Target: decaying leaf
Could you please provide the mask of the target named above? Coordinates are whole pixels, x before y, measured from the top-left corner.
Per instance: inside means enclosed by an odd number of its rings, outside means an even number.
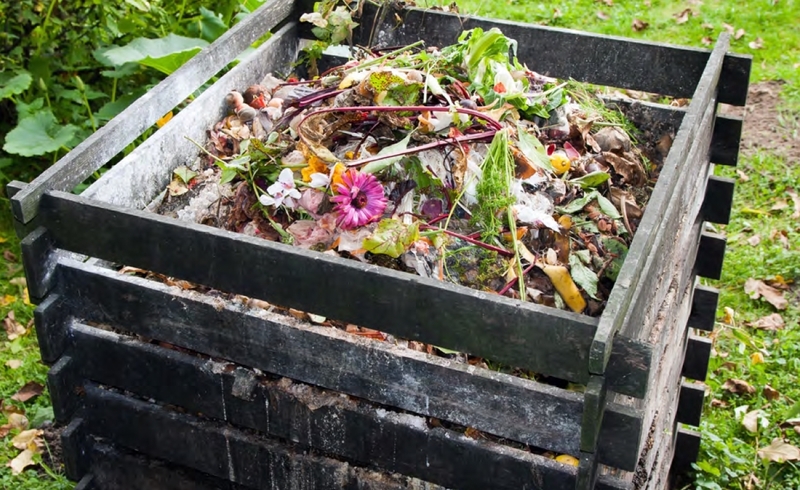
[[[684,10],[678,13],[673,15],[677,24],[683,24],[687,22],[694,13],[691,8],[685,8]]]
[[[726,408],[730,405],[726,402],[715,398],[711,400],[710,405],[713,408]]]
[[[781,395],[779,391],[773,388],[769,385],[765,385],[762,391],[763,395],[770,401],[773,401],[779,399]]]
[[[784,248],[788,250],[790,249],[790,244],[787,230],[773,230],[770,234],[770,239],[774,241],[779,241]]]
[[[27,418],[24,414],[13,412],[9,412],[11,413],[7,413],[7,423],[1,426],[0,427],[0,438],[4,437],[11,431],[20,429],[25,430],[28,426],[29,422]]]
[[[11,439],[13,447],[20,450],[30,449],[36,451],[42,448],[43,444],[40,438],[44,431],[37,429],[29,429],[21,432]]]
[[[39,395],[43,392],[44,387],[39,383],[32,381],[27,383],[14,394],[10,399],[21,402],[25,402]]]
[[[777,313],[774,313],[760,318],[754,322],[747,324],[750,326],[759,329],[771,331],[775,331],[783,329],[785,325],[785,323],[781,315]]]
[[[23,325],[16,321],[14,311],[10,310],[4,320],[4,325],[5,329],[8,339],[12,341],[24,335],[27,331]]]
[[[752,364],[756,365],[764,363],[764,357],[762,353],[760,352],[755,352],[750,356]]]
[[[755,246],[759,245],[761,241],[761,237],[757,234],[756,234],[747,239],[747,243],[750,245],[755,247]]]
[[[763,48],[763,39],[759,37],[758,37],[753,41],[752,41],[747,45],[752,49],[757,50]]]
[[[734,394],[744,394],[751,395],[755,393],[755,388],[745,381],[743,380],[731,378],[724,382],[721,388],[727,391]]]
[[[788,302],[781,291],[759,280],[748,278],[744,286],[744,291],[749,295],[751,299],[757,299],[762,298],[774,306],[777,310],[783,310],[787,308]]]
[[[637,18],[635,18],[632,23],[632,29],[637,32],[639,32],[645,30],[649,25],[649,23]]]
[[[16,359],[9,359],[5,364],[8,368],[13,370],[17,369],[23,365],[23,361]]]
[[[749,432],[754,433],[758,432],[759,418],[762,414],[762,410],[757,409],[746,413],[742,420],[742,424]]]
[[[759,449],[757,454],[761,459],[781,463],[788,461],[795,461],[800,460],[800,448],[797,447],[785,442],[779,438],[775,438],[769,446]]]
[[[20,453],[6,465],[12,469],[12,475],[20,475],[25,468],[34,464],[33,458],[36,453],[30,449],[26,449]]]
[[[790,218],[794,219],[800,219],[800,196],[792,189],[787,189],[786,192],[791,198],[793,202],[794,207],[794,211]]]
[[[596,14],[597,18],[604,21],[609,19],[610,18],[609,15],[602,11],[597,11]]]
[[[742,38],[746,33],[747,32],[743,29],[741,28],[737,30],[733,36],[735,40],[738,40]]]
[[[701,43],[705,46],[709,46],[714,43],[712,38],[708,36],[703,36],[705,37],[701,38]]]

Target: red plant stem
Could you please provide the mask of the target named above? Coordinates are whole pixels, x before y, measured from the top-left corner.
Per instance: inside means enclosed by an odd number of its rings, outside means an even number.
[[[424,230],[431,230],[440,231],[448,235],[465,241],[472,244],[497,253],[503,256],[510,257],[514,257],[514,252],[480,241],[458,233],[432,226],[428,224],[421,224],[420,228]]]
[[[505,295],[508,291],[510,289],[517,283],[520,278],[517,277],[504,285],[498,292],[499,295]],[[527,268],[523,270],[523,277],[532,270],[536,263],[531,263]]]

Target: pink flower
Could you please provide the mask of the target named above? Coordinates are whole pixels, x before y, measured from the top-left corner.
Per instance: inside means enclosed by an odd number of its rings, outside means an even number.
[[[338,225],[344,229],[353,229],[379,219],[386,207],[387,203],[382,186],[374,175],[360,172],[351,169],[342,176],[343,183],[338,185],[336,189],[336,195],[330,199],[336,204],[335,209],[338,213]]]

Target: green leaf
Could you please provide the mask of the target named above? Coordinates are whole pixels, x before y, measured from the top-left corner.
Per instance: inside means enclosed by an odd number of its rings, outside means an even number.
[[[612,202],[600,194],[596,192],[596,197],[599,205],[602,212],[608,216],[613,219],[618,219],[622,218],[617,209]]]
[[[411,225],[405,225],[397,220],[389,219],[384,219],[379,223],[378,227],[372,235],[364,240],[363,246],[366,250],[375,254],[384,254],[397,259],[406,249],[410,245],[419,238],[419,226],[417,221]]]
[[[596,187],[607,181],[611,176],[606,172],[600,171],[596,171],[585,175],[579,178],[568,181],[579,186],[583,189],[587,189]]]
[[[29,104],[21,101],[16,104],[16,108],[19,120],[24,119],[32,116],[43,108],[44,104],[44,99],[40,97],[36,99]]]
[[[95,55],[101,62],[105,61],[112,66],[120,66],[126,63],[135,62],[154,68],[168,75],[174,71],[208,44],[206,40],[169,34],[168,36],[158,39],[137,38],[125,46],[112,48],[99,53],[95,51]]]
[[[6,80],[0,81],[0,100],[2,100],[20,94],[29,88],[33,80],[31,75],[26,72],[18,72],[18,74]]]
[[[581,259],[574,253],[569,256],[570,274],[574,282],[579,286],[585,290],[588,295],[594,299],[597,299],[598,276],[592,270],[584,265]]]
[[[39,406],[34,413],[30,423],[32,428],[38,428],[42,426],[46,423],[54,420],[54,412],[52,407],[43,407]]]
[[[220,178],[220,183],[223,184],[230,182],[238,175],[236,169],[225,166],[223,166]]]
[[[126,94],[118,98],[114,101],[105,103],[95,114],[95,117],[99,120],[107,121],[118,115],[120,113],[130,105],[138,98],[145,93],[145,90],[138,90],[131,93]]]
[[[388,167],[403,158],[403,155],[395,155],[395,153],[405,150],[408,146],[412,133],[409,133],[404,139],[392,145],[383,148],[375,157],[385,157],[378,160],[375,160],[369,163],[362,168],[362,172],[374,174]]]
[[[126,3],[143,12],[150,12],[150,3],[145,0],[125,0]]]
[[[572,214],[577,212],[583,209],[587,205],[597,198],[599,194],[595,191],[585,193],[583,197],[575,199],[567,204],[566,206],[560,207],[557,209],[563,214]]]
[[[625,259],[628,251],[628,249],[626,245],[620,241],[612,238],[604,238],[602,241],[603,248],[609,253],[613,254],[616,256],[605,270],[605,276],[613,281],[616,281]]]
[[[198,173],[190,169],[184,165],[183,165],[176,168],[173,172],[175,176],[182,180],[185,184],[189,184],[192,179],[198,175]]]
[[[30,117],[21,120],[18,125],[7,134],[3,149],[8,153],[26,156],[42,155],[56,151],[63,146],[67,146],[73,139],[79,128],[73,125],[60,125],[51,111],[41,111]]]
[[[517,126],[518,142],[518,148],[528,159],[540,168],[554,175],[556,170],[553,168],[546,150],[538,138],[526,132],[523,127]]]
[[[203,7],[199,7],[200,15],[190,26],[190,33],[207,41],[212,42],[218,38],[227,31],[228,27],[216,13]]]

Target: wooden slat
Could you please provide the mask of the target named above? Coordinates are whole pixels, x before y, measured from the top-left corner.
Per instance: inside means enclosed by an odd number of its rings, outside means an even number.
[[[72,332],[74,344],[72,355],[79,363],[81,376],[107,386],[111,386],[187,410],[297,443],[301,446],[318,448],[332,455],[432,482],[447,487],[465,490],[538,488],[552,490],[574,488],[575,472],[573,468],[533,454],[466,437],[444,428],[428,428],[423,418],[397,413],[365,403],[356,403],[335,393],[327,392],[311,386],[277,381],[256,381],[252,371],[214,362],[87,326],[76,325]],[[605,487],[620,488],[621,482],[606,477]]]
[[[577,454],[582,406],[581,395],[531,381],[447,360],[383,342],[368,341],[336,329],[299,323],[277,314],[265,314],[261,311],[248,311],[204,295],[178,292],[168,286],[65,260],[60,265],[61,282],[72,306],[86,320],[109,324],[141,336],[166,342],[212,356],[231,360],[272,373],[414,412],[447,420],[513,440],[566,453]],[[635,466],[640,429],[635,411],[614,405],[608,408],[600,437],[601,463],[629,470]]]
[[[225,291],[233,292],[391,333],[402,338],[420,341],[480,356],[494,361],[577,382],[588,381],[586,362],[596,319],[531,303],[526,303],[448,283],[327,255],[197,224],[183,222],[145,212],[123,209],[65,193],[53,192],[42,197],[42,221],[53,235],[59,247],[177,277]],[[648,362],[621,357],[619,362],[628,365],[627,375],[648,371]],[[615,343],[616,353],[647,349],[644,345],[621,338]]]
[[[201,144],[207,141],[207,131],[226,115],[228,110],[224,101],[225,95],[234,88],[243,92],[248,86],[259,82],[269,73],[286,73],[296,57],[298,43],[296,23],[290,22],[279,30],[250,56],[227,73],[134,151],[113,167],[83,193],[85,197],[141,210],[164,190],[170,181],[174,169],[181,165],[193,166],[199,155],[199,150],[187,137]]]
[[[428,490],[444,490],[439,486],[400,476],[382,474],[329,458],[306,453],[293,445],[231,428],[226,425],[200,419],[105,390],[91,384],[86,387],[87,406],[85,419],[91,434],[113,440],[118,444],[154,457],[170,461],[246,487],[255,488],[357,488],[367,490],[404,490],[410,487]]]
[[[62,455],[66,476],[73,481],[79,481],[87,472],[90,466],[89,453],[91,446],[87,433],[87,425],[82,417],[78,417],[71,420],[61,434]]]
[[[699,427],[703,409],[703,402],[705,394],[705,385],[684,382],[681,386],[680,397],[676,417],[677,422]]]
[[[716,311],[718,306],[719,296],[719,291],[715,288],[697,284],[695,287],[692,302],[692,311],[687,323],[688,327],[695,328],[709,332],[713,331],[716,318]]]
[[[705,196],[701,213],[704,220],[712,223],[725,224],[729,224],[735,186],[735,179],[710,175],[707,185]]]
[[[52,287],[52,276],[54,263],[51,257],[54,247],[54,241],[45,228],[39,227],[21,240],[20,244],[27,285],[31,301],[37,303],[44,298]]]
[[[615,335],[625,324],[644,327],[649,324],[637,321],[642,309],[649,304],[660,305],[648,295],[663,279],[656,269],[649,273],[644,271],[649,267],[657,267],[665,263],[659,254],[675,250],[673,230],[684,221],[691,225],[695,222],[692,213],[685,219],[680,213],[681,209],[692,209],[694,198],[683,193],[695,194],[700,191],[696,213],[702,198],[702,189],[709,171],[706,158],[712,130],[715,111],[715,90],[720,76],[722,62],[727,51],[729,36],[723,33],[708,61],[708,65],[694,95],[688,112],[674,141],[627,256],[600,320],[592,345],[589,365],[590,373],[604,374],[613,347]],[[643,388],[636,396],[642,398],[646,392]],[[691,192],[683,188],[684,182]],[[692,163],[684,165],[687,160]]]
[[[695,267],[695,271],[697,275],[705,278],[719,280],[721,276],[726,245],[726,236],[708,232],[704,232],[701,237],[700,246],[696,260]]]
[[[704,382],[706,378],[712,345],[712,341],[707,338],[690,335],[686,351],[686,355],[683,367],[682,374],[684,377]]]
[[[229,63],[236,56],[265,33],[277,25],[293,10],[292,0],[268,0],[254,12],[249,15],[123,111],[36,178],[23,190],[11,199],[15,219],[23,223],[30,221],[37,213],[39,199],[48,190],[70,191],[132,142],[161,117],[183,101]]]
[[[427,46],[444,46],[454,43],[463,31],[477,27],[488,29],[496,26],[508,37],[518,41],[517,56],[531,69],[550,76],[637,90],[684,98],[693,97],[709,57],[709,51],[556,28],[419,9],[393,10],[389,8],[380,27],[375,29],[373,45],[402,46],[424,39]],[[727,53],[722,68],[722,77],[719,89],[719,102],[741,106],[745,105],[752,57]],[[364,7],[359,29],[355,32],[355,44],[368,45],[374,16],[380,13],[374,5],[368,3]]]
[[[66,313],[64,305],[60,295],[54,293],[47,296],[37,307],[34,311],[34,316],[37,338],[41,355],[42,361],[48,364],[53,364],[60,358],[65,348],[67,337],[66,328],[64,324],[66,319]]]
[[[61,424],[65,424],[69,422],[80,406],[79,394],[81,382],[77,375],[75,368],[75,364],[70,356],[62,356],[53,366],[48,372],[47,383],[53,406],[55,420]]]
[[[735,166],[738,162],[738,157],[743,125],[743,118],[735,116],[724,116],[718,115],[715,123],[710,156],[712,163],[723,165]]]
[[[691,464],[697,460],[699,453],[701,436],[699,432],[692,430],[678,427],[675,442],[675,449],[672,464],[672,473],[676,475],[682,474],[692,469]]]

